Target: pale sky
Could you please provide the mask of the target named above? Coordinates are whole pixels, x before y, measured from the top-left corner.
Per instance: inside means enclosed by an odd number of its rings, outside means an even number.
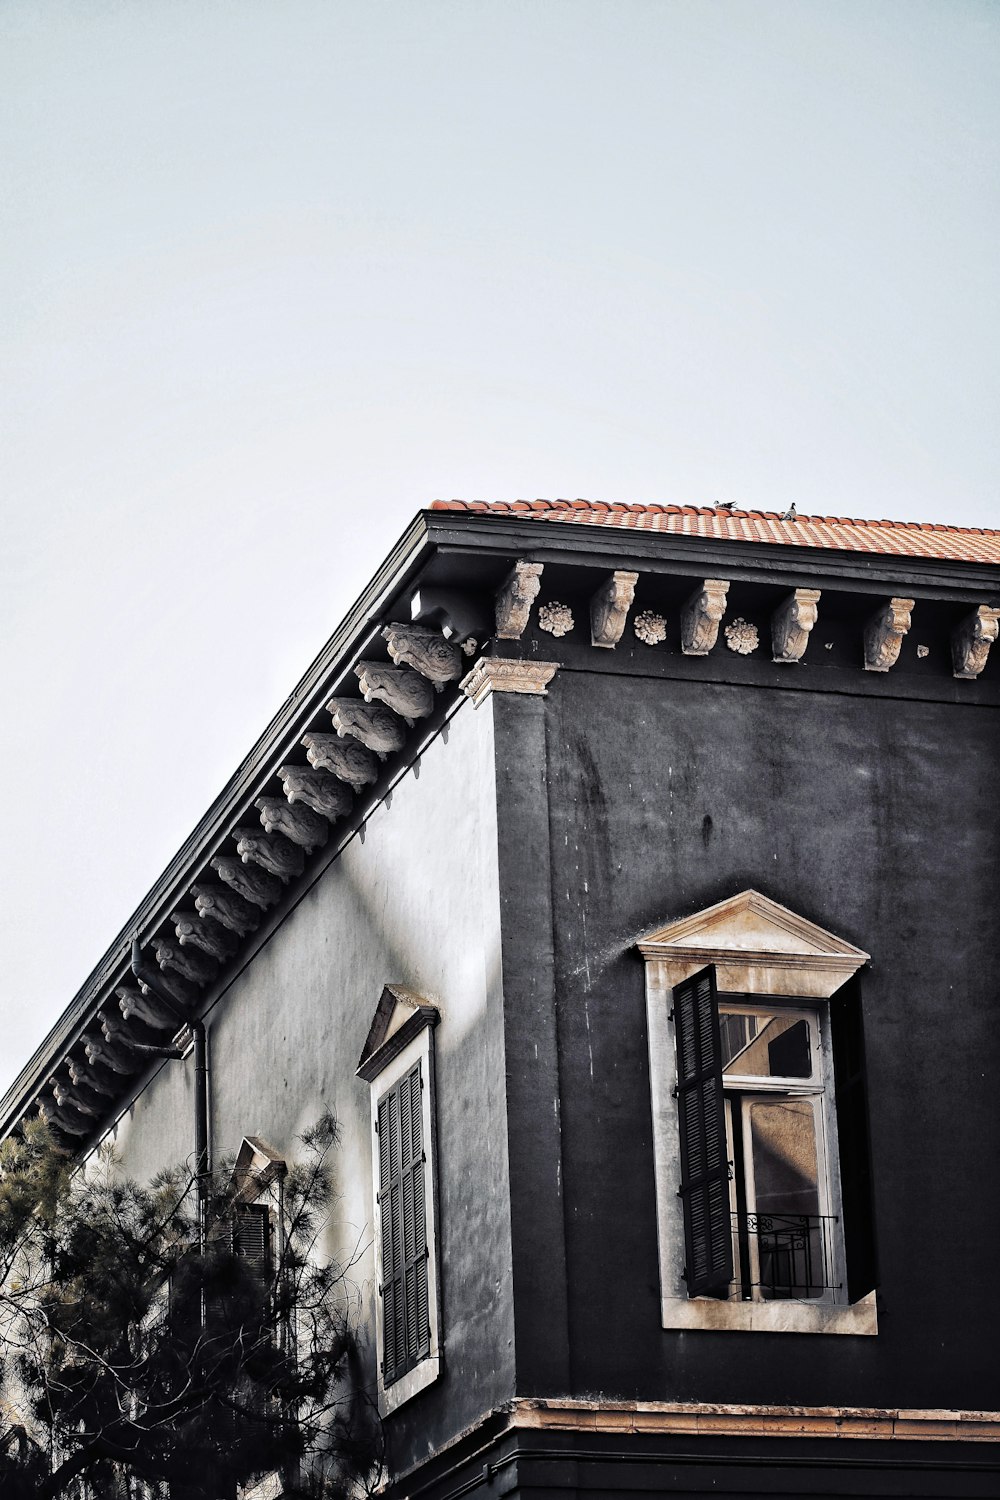
[[[1000,527],[998,247],[1000,243],[1000,6],[992,0],[452,0],[3,0],[0,4],[0,447],[4,832],[0,1089],[12,1080],[255,739],[416,510],[434,498],[567,498],[747,506]]]

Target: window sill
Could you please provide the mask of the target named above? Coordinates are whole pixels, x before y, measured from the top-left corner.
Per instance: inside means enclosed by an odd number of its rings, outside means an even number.
[[[436,1381],[442,1372],[440,1356],[433,1354],[388,1386],[380,1389],[380,1415],[386,1416]]]
[[[877,1335],[876,1294],[872,1293],[853,1305],[784,1301],[760,1302],[727,1302],[709,1298],[664,1298],[662,1305],[662,1320],[664,1329],[687,1330],[824,1334],[871,1336]]]

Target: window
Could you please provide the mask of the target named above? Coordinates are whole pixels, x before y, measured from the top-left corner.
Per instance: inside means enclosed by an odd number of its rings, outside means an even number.
[[[428,1318],[426,1184],[422,1098],[424,1086],[420,1059],[378,1100],[376,1130],[378,1138],[381,1265],[381,1291],[383,1312],[382,1367],[384,1386],[390,1386],[427,1357],[430,1347],[430,1328]]]
[[[437,1379],[442,1369],[434,1162],[434,1030],[439,1012],[408,990],[396,985],[385,987],[357,1071],[370,1084],[373,1138],[373,1173],[377,1291],[376,1316],[379,1357],[379,1405],[385,1415]]]
[[[665,1327],[854,1333],[876,1332],[874,1235],[868,1159],[860,999],[853,977],[868,955],[752,891],[669,926],[640,945],[646,965],[663,1322]]]

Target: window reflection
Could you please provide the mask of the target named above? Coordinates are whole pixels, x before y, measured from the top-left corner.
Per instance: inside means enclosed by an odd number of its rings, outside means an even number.
[[[723,1072],[736,1077],[776,1077],[805,1079],[812,1076],[812,1053],[809,1021],[804,1018],[763,1013],[749,1014],[720,1008],[720,1027],[722,1046]]]

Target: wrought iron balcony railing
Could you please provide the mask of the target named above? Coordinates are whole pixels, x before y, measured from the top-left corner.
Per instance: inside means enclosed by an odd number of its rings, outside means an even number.
[[[734,1235],[738,1248],[737,1285],[744,1299],[751,1300],[755,1291],[765,1299],[817,1299],[840,1285],[834,1280],[833,1227],[837,1222],[836,1216],[753,1212],[732,1215]]]

